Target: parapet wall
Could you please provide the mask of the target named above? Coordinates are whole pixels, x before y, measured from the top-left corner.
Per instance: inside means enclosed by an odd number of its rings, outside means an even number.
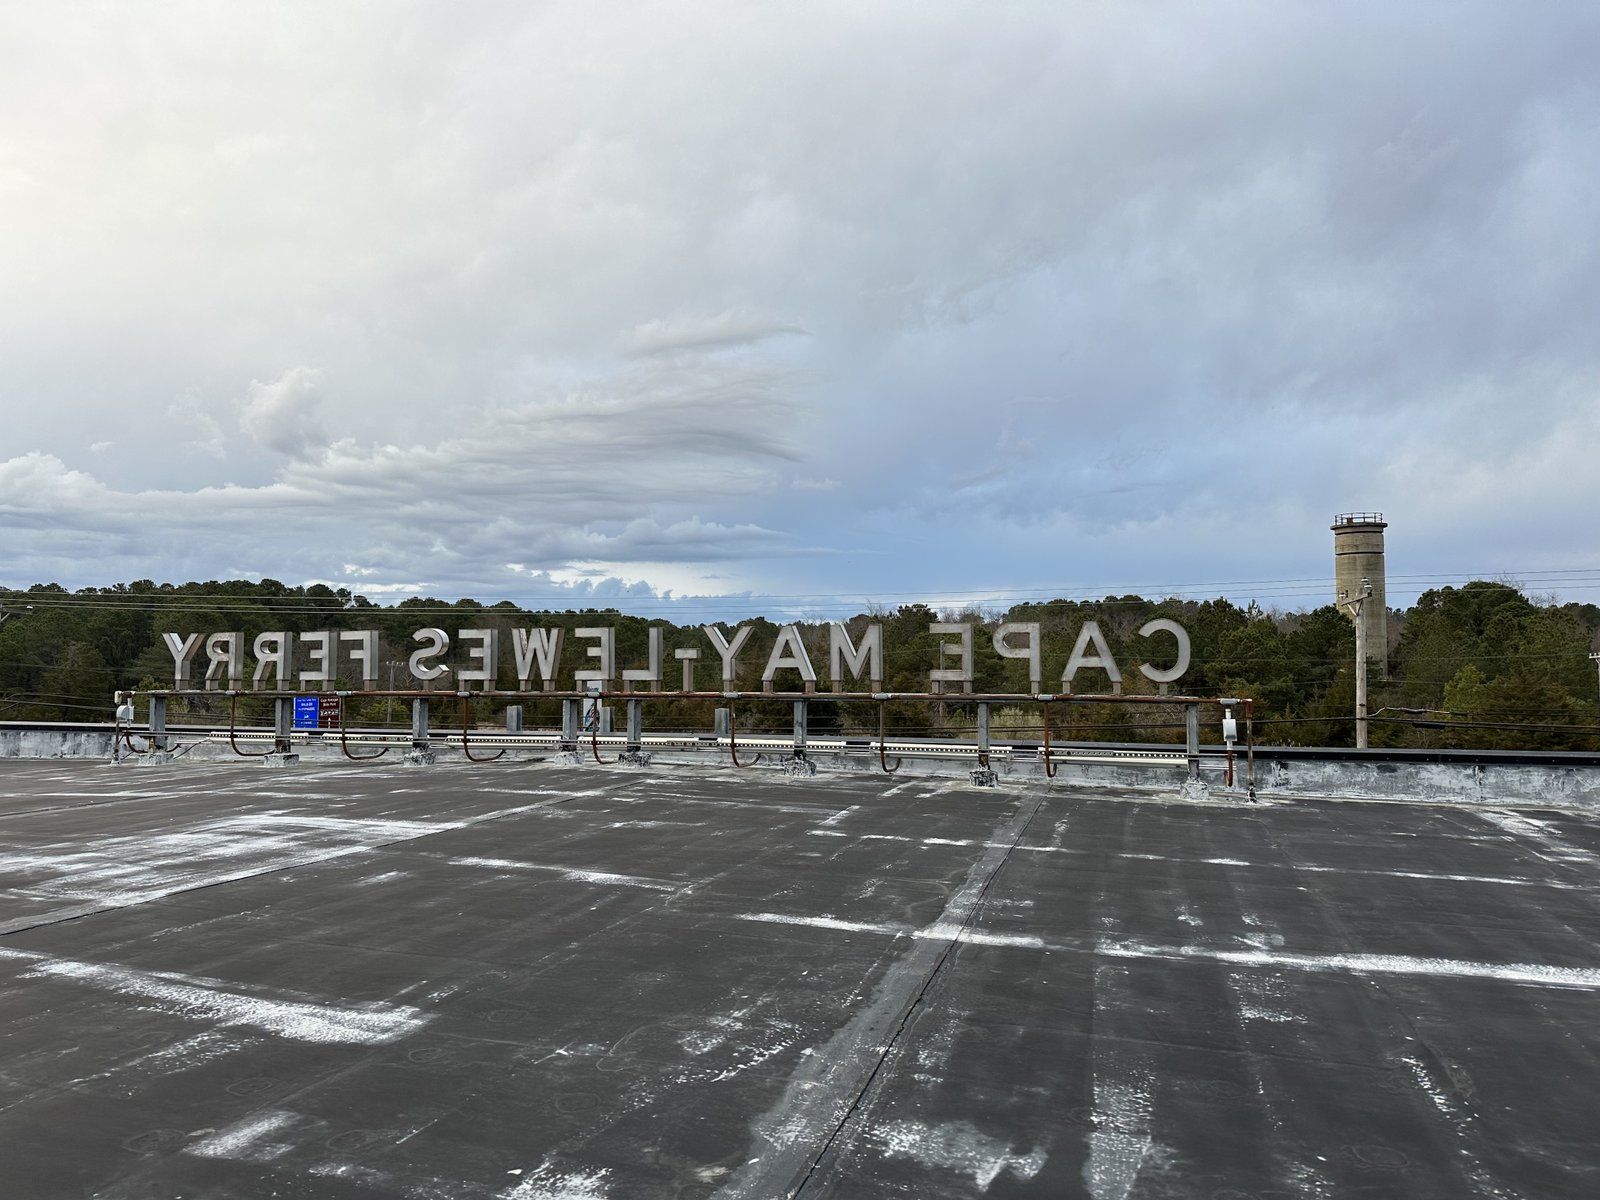
[[[1444,761],[1383,760],[1326,750],[1313,757],[1266,748],[1255,752],[1255,791],[1261,799],[1338,799],[1558,807],[1600,811],[1600,762],[1561,762],[1561,756],[1485,754],[1480,762],[1463,755]],[[0,725],[0,759],[111,759],[112,733],[106,726],[33,725]],[[1187,770],[1177,765],[1078,762],[1060,758],[1052,785],[1140,790],[1169,795],[1183,791]],[[1223,758],[1210,746],[1202,761],[1202,777],[1212,795],[1246,794],[1245,757],[1236,754],[1234,788],[1223,788]],[[966,777],[971,760],[905,758],[897,774],[909,778],[919,776]],[[810,760],[823,773],[881,774],[876,758],[817,753]],[[1022,757],[996,765],[1000,784],[1045,784],[1042,764]],[[675,751],[654,756],[660,765],[728,766],[728,756],[711,751]],[[347,763],[336,742],[298,743],[295,748],[306,762]],[[197,744],[188,759],[238,761],[225,743]],[[515,749],[504,756],[503,763],[526,762],[551,757],[548,751]],[[755,769],[779,770],[790,760],[785,754],[765,753]],[[458,754],[440,746],[440,763],[462,762]],[[125,759],[130,766],[141,763],[137,756]],[[168,769],[183,770],[181,761]]]
[[[76,728],[13,725],[0,728],[0,759],[110,759],[113,735],[109,729],[87,726]]]
[[[1600,766],[1535,763],[1433,762],[1377,762],[1366,760],[1281,758],[1268,751],[1256,754],[1257,792],[1262,796],[1319,797],[1483,804],[1525,804],[1600,810]]]

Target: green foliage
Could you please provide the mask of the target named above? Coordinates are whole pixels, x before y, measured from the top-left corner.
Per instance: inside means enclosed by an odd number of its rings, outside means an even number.
[[[535,625],[564,631],[558,679],[570,680],[592,642],[576,637],[578,628],[615,626],[618,670],[646,665],[651,627],[662,629],[664,686],[676,690],[683,676],[674,649],[696,648],[695,683],[700,690],[721,690],[720,661],[700,627],[627,616],[612,609],[533,613],[511,604],[413,597],[387,607],[325,584],[293,587],[271,579],[159,584],[146,580],[75,592],[47,583],[0,597],[0,719],[105,720],[117,689],[162,687],[172,679],[172,659],[160,635],[238,631],[248,652],[259,632],[376,629],[380,632],[379,687],[409,687],[413,631],[431,625],[458,639],[462,629],[498,629],[501,646],[500,688],[516,688],[511,631]],[[1084,622],[1096,621],[1122,670],[1123,692],[1151,694],[1156,687],[1136,670],[1141,661],[1165,662],[1171,642],[1137,632],[1154,617],[1174,618],[1190,632],[1194,657],[1180,688],[1187,694],[1251,696],[1261,741],[1348,746],[1354,734],[1354,628],[1336,606],[1280,615],[1220,598],[1201,602],[1122,595],[1095,601],[1060,599],[1017,605],[1004,613],[940,612],[922,603],[860,614],[843,622],[857,645],[871,623],[883,624],[884,687],[891,692],[926,692],[940,645],[956,639],[928,631],[939,621],[972,622],[975,691],[1018,695],[1031,690],[1026,661],[997,654],[991,636],[1001,620],[1041,625],[1043,690],[1062,691],[1062,671]],[[1399,635],[1386,678],[1376,661],[1370,673],[1371,744],[1600,749],[1596,667],[1588,657],[1600,626],[1600,606],[1539,604],[1504,582],[1476,581],[1426,592],[1409,611],[1390,615]],[[880,717],[893,732],[971,735],[975,707],[955,692],[936,705],[861,699],[867,680],[846,680],[855,697],[831,701],[828,622],[800,622],[799,634],[819,678],[811,720],[814,733],[876,733]],[[1052,736],[1065,740],[1181,741],[1181,712],[1177,707],[1055,703],[1050,714]],[[761,699],[761,675],[779,626],[756,617],[733,680],[741,729],[787,731],[791,717],[786,702]],[[647,720],[661,728],[710,726],[710,700],[653,703]],[[994,736],[1039,737],[1043,710],[1030,702],[994,712]],[[371,698],[351,701],[346,717],[352,724],[407,721],[405,703]],[[524,699],[525,721],[548,728],[560,720],[556,701]],[[1074,682],[1078,692],[1107,690],[1105,673],[1088,669]],[[226,713],[226,700],[201,696],[183,704],[194,712]],[[504,701],[475,701],[474,720],[495,720]],[[777,691],[800,690],[799,672],[785,668],[776,681]],[[448,724],[460,718],[453,703],[437,715]],[[338,687],[359,688],[346,665]]]

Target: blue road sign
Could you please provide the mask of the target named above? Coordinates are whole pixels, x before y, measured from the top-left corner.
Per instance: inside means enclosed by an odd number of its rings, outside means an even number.
[[[296,696],[294,700],[293,729],[318,729],[320,712],[320,698],[315,696]]]

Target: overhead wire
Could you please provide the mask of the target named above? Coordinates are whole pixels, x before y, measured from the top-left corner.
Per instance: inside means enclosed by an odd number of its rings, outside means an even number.
[[[508,603],[531,612],[600,612],[650,608],[749,611],[754,605],[840,608],[857,605],[869,609],[891,599],[942,607],[986,607],[1008,602],[1015,605],[1061,600],[1071,603],[1144,604],[1170,600],[1226,599],[1231,594],[1290,598],[1327,594],[1329,581],[1323,576],[1270,579],[1065,585],[1050,587],[1002,586],[894,591],[604,597],[573,597],[559,610],[552,608],[549,596],[508,596],[492,603],[467,599],[467,612]],[[382,605],[352,590],[346,595],[241,596],[230,592],[160,591],[28,591],[12,589],[0,593],[0,601],[59,607],[107,604],[132,610],[207,611],[270,611],[290,615],[308,615],[366,609],[422,615],[464,611],[455,603],[421,595]],[[1388,575],[1389,590],[1422,584],[1498,582],[1524,589],[1547,585],[1586,590],[1600,589],[1600,568],[1544,568]]]

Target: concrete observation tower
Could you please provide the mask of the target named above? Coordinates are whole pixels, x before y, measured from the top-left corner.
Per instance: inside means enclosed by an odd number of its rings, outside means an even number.
[[[1361,624],[1366,656],[1377,661],[1383,674],[1387,675],[1387,655],[1388,649],[1384,546],[1385,520],[1380,512],[1355,512],[1337,515],[1331,527],[1334,534],[1335,576],[1335,598],[1342,611]]]

